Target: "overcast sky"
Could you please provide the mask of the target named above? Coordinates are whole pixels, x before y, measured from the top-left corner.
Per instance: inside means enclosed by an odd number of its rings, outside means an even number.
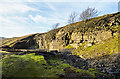
[[[79,14],[85,9],[89,6],[89,7],[94,8],[95,8],[100,12],[99,15],[100,16],[105,14],[109,14],[113,13],[118,12],[118,2],[119,0],[100,0],[101,1],[95,0],[86,0],[82,1],[78,0],[59,0],[61,1],[53,0],[36,0],[38,1],[32,0],[0,0],[0,37],[17,37],[27,35],[27,34],[38,33],[46,32],[50,30],[53,24],[58,23],[60,23],[60,26],[58,27],[61,27],[67,24],[67,21],[70,13],[74,11],[75,11]]]

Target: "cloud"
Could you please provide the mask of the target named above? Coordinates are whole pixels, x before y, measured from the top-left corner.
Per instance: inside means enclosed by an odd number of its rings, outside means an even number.
[[[55,18],[45,17],[38,15],[34,16],[34,17],[31,15],[29,15],[30,19],[32,19],[34,22],[39,23],[52,24],[60,22],[65,22],[65,20],[62,20],[58,18]]]
[[[43,12],[35,8],[33,8],[24,4],[25,3],[15,3],[11,2],[7,2],[5,3],[0,3],[0,7],[1,7],[0,11],[0,15],[5,15],[6,13],[6,15],[10,14],[14,14],[18,13],[21,14],[19,13],[24,13],[28,11],[36,11]]]
[[[27,19],[28,18],[13,16],[15,17],[0,17],[0,26],[1,24],[0,28],[3,30],[9,31],[14,30],[22,30],[26,28],[26,27],[23,26],[24,23],[25,25],[25,23]],[[19,26],[20,26],[20,27],[19,28]]]
[[[23,1],[36,2],[118,2],[120,0],[21,0]]]
[[[39,15],[37,15],[34,17],[31,15],[29,15],[30,19],[31,19],[35,22],[37,23],[41,22],[46,23],[47,21],[47,19]]]
[[[46,3],[48,6],[48,8],[52,9],[50,10],[56,11],[56,8],[50,3],[46,2]]]
[[[0,29],[0,37],[9,37],[7,38],[12,37],[18,37],[30,34],[35,33],[45,32],[47,30],[46,27],[40,26],[42,25],[37,25],[37,26],[33,24],[34,25],[30,24],[29,25],[28,19],[29,21],[29,18],[23,17],[14,16],[12,17],[0,17],[0,26],[1,24]]]
[[[4,26],[8,26],[10,24],[15,25],[19,24],[23,24],[27,23],[28,18],[24,17],[12,16],[8,16],[10,17],[6,16],[8,17],[0,16],[0,23]],[[17,27],[17,26],[16,25],[16,27]]]
[[[27,28],[21,24],[23,22],[20,23],[15,21],[21,21],[22,19],[22,21],[26,19],[24,18],[22,18],[16,17],[16,20],[15,17],[4,17],[0,17],[0,23],[1,27],[0,25],[0,31],[1,35],[0,36],[3,37],[8,37],[17,36],[18,34],[18,36],[24,33],[21,32],[24,32]]]
[[[8,17],[2,17],[1,15],[0,20],[0,37],[9,37],[7,38],[12,37],[18,37],[30,34],[35,33],[39,33],[48,31],[46,30],[50,28],[49,27],[45,27],[39,24],[35,24],[37,23],[31,24],[28,20],[30,19],[27,17],[22,17],[14,16],[10,17],[12,16]]]
[[[1,0],[1,2],[119,2],[119,0]]]

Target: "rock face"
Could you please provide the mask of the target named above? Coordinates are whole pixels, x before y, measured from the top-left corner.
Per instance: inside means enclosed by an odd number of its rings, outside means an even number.
[[[119,13],[110,14],[94,18],[87,20],[86,25],[87,26],[83,27],[84,26],[84,22],[82,21],[72,24],[68,25],[67,26],[52,30],[46,33],[40,33],[34,34],[26,38],[21,40],[21,39],[13,43],[12,48],[38,48],[43,49],[56,50],[63,49],[68,45],[70,45],[74,47],[75,48],[76,48],[81,45],[85,43],[85,44],[92,45],[96,43],[98,43],[104,40],[113,36],[114,35],[118,34],[117,26],[120,25],[120,13],[118,12]],[[83,31],[84,29],[84,33]]]
[[[120,21],[119,18],[120,20],[119,16],[120,18],[120,13],[114,13],[116,14],[111,14],[100,17],[102,18],[99,18],[95,19],[97,18],[92,19],[87,22],[88,23],[86,27],[87,27],[88,30],[83,34],[80,30],[83,28],[79,26],[83,25],[82,24],[81,22],[75,23],[76,24],[69,26],[71,25],[66,26],[62,28],[57,29],[57,31],[51,31],[45,34],[38,36],[37,43],[40,46],[38,47],[44,49],[49,48],[51,50],[56,50],[63,49],[68,45],[70,45],[76,48],[84,43],[88,43],[89,45],[91,44],[98,43],[113,36],[114,35],[118,34],[118,32],[114,31],[113,27],[117,27],[115,26],[120,25]],[[93,24],[93,25],[91,24],[92,22]],[[52,35],[49,34],[51,33]]]

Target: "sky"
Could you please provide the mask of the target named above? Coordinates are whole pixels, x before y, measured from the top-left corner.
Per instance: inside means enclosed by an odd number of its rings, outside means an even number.
[[[118,1],[120,0],[98,0],[86,0],[82,1],[78,0],[0,0],[0,37],[5,37],[9,38],[14,37],[18,37],[30,34],[37,33],[41,33],[50,31],[52,29],[52,25],[53,25],[56,23],[60,23],[59,27],[62,27],[68,24],[68,19],[70,14],[74,11],[79,14],[88,7],[92,8],[96,8],[99,12],[99,16],[106,14],[110,14],[113,13],[118,12]]]

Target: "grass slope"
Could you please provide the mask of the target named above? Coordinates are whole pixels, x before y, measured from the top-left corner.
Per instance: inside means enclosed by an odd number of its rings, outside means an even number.
[[[118,53],[118,44],[119,46],[118,42],[119,38],[118,40],[118,35],[116,36],[112,36],[114,37],[109,38],[106,40],[101,42],[101,43],[93,45],[94,46],[89,46],[85,47],[85,44],[82,45],[77,48],[73,53],[74,54],[82,57],[83,58],[92,58],[106,55],[111,55],[117,53]]]

